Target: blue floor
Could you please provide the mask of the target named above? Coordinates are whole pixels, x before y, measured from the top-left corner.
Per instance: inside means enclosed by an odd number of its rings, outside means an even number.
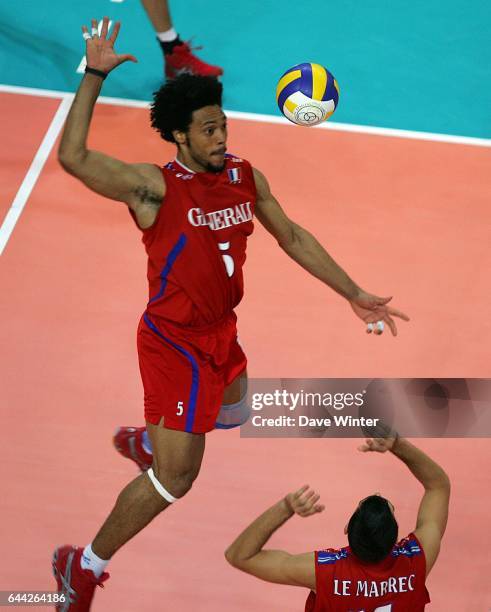
[[[337,77],[341,91],[340,103],[333,121],[490,138],[491,134],[491,4],[488,0],[412,0],[343,0],[337,3],[317,0],[308,3],[249,0],[242,2],[223,1],[212,3],[196,0],[170,0],[176,28],[184,39],[196,35],[196,43],[205,45],[200,57],[224,67],[225,105],[228,109],[277,115],[275,88],[278,77],[291,65],[308,60],[323,64]],[[79,26],[105,14],[122,21],[122,30],[117,49],[137,55],[140,64],[125,64],[107,79],[102,93],[109,96],[148,99],[161,82],[162,58],[150,25],[138,0],[124,0],[121,4],[104,0],[87,0],[83,3],[74,2],[21,0],[2,4],[0,8],[0,83],[73,91],[81,77],[75,72],[85,49]]]

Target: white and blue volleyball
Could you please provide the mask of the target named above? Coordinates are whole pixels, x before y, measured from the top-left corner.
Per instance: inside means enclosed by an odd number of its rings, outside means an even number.
[[[339,97],[339,87],[333,75],[324,67],[315,63],[302,63],[291,68],[284,73],[277,84],[276,99],[280,110],[286,118],[298,125],[313,126],[327,120],[334,112],[337,106]]]

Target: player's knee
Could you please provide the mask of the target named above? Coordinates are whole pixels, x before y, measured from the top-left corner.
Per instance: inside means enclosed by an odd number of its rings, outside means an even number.
[[[182,497],[191,489],[198,472],[193,467],[179,469],[170,471],[159,470],[158,466],[156,466],[154,461],[153,472],[155,477],[162,487],[173,497],[177,499]]]
[[[218,429],[230,429],[244,424],[250,418],[251,411],[246,393],[241,400],[234,404],[222,405],[216,421],[215,426]]]

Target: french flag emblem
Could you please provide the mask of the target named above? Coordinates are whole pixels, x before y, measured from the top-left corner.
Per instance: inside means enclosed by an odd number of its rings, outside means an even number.
[[[240,168],[235,168],[227,169],[228,176],[229,178],[229,182],[232,184],[236,184],[241,182],[241,177]]]

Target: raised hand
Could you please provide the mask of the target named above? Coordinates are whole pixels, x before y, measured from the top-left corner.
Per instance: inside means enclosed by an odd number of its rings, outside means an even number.
[[[385,298],[380,297],[360,291],[357,297],[349,302],[355,314],[367,324],[367,334],[373,330],[376,335],[381,335],[384,323],[388,325],[393,336],[397,336],[397,328],[393,317],[397,317],[405,321],[409,321],[409,316],[400,311],[387,305],[392,298],[391,297]],[[382,325],[377,325],[378,322],[382,322]]]
[[[360,445],[358,448],[359,451],[364,452],[375,452],[384,453],[392,449],[394,445],[397,438],[393,437],[387,438],[370,438],[366,439],[365,444]]]
[[[326,506],[316,503],[320,500],[320,495],[316,494],[314,490],[310,489],[309,485],[305,485],[293,493],[288,494],[285,499],[287,506],[296,514],[302,517],[307,517],[323,511]]]
[[[94,69],[107,73],[124,62],[128,61],[137,62],[137,59],[133,55],[127,54],[118,55],[114,50],[114,45],[120,29],[120,22],[115,23],[109,38],[107,37],[109,26],[109,18],[104,16],[100,36],[98,33],[98,25],[97,20],[91,19],[91,31],[90,35],[87,26],[82,26],[83,37],[86,41],[86,50],[87,66]]]

